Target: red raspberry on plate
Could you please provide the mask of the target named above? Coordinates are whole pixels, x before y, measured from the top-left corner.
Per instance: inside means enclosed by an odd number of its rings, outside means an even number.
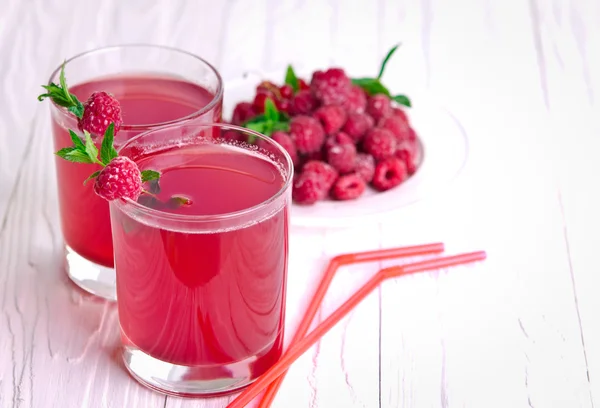
[[[391,100],[385,95],[381,94],[377,94],[369,98],[367,105],[366,112],[377,122],[382,118],[388,116],[392,113]]]
[[[352,143],[340,143],[330,142],[326,148],[326,152],[327,162],[338,171],[343,174],[351,172],[355,168],[356,153],[357,155],[356,146]]]
[[[256,116],[256,112],[254,111],[253,104],[249,102],[239,102],[235,107],[232,116],[231,122],[236,125],[240,125]]]
[[[390,157],[377,163],[372,181],[372,184],[374,188],[380,191],[386,191],[402,183],[407,177],[407,171],[403,162],[399,159],[395,157]]]
[[[365,181],[357,174],[353,173],[351,174],[343,175],[338,178],[334,184],[331,190],[331,195],[334,199],[339,200],[347,200],[356,199],[364,193],[366,186]]]
[[[289,113],[290,109],[290,104],[289,100],[285,99],[279,99],[275,101],[276,108],[281,112]]]
[[[395,155],[398,158],[403,162],[407,170],[408,175],[412,175],[416,172],[419,160],[419,152],[420,148],[417,142],[405,141],[398,145],[396,150]]]
[[[368,132],[363,141],[363,148],[365,152],[370,154],[378,161],[393,156],[396,150],[397,143],[393,134],[388,129],[374,128]]]
[[[322,126],[317,120],[309,116],[300,115],[293,118],[290,123],[290,135],[296,146],[299,153],[306,153],[315,152],[321,149],[325,138],[325,134]]]
[[[409,127],[408,136],[407,140],[411,142],[416,142],[417,140],[417,135],[413,128]]]
[[[279,89],[280,94],[282,99],[291,99],[294,93],[293,89],[290,85],[286,84],[283,84]]]
[[[319,105],[318,101],[314,97],[309,90],[301,90],[291,99],[290,104],[290,111],[289,109],[291,115],[307,115],[312,113]]]
[[[375,162],[374,158],[370,155],[365,153],[359,153],[356,155],[354,171],[361,176],[366,183],[370,183],[372,181],[375,170]]]
[[[408,116],[407,115],[404,109],[397,107],[393,107],[392,110],[391,115],[400,117],[400,118],[404,120],[404,122],[408,124],[409,122]]]
[[[307,173],[314,173],[318,174],[323,178],[325,190],[329,190],[337,178],[339,173],[330,165],[322,161],[315,160],[311,160],[304,165],[302,169],[302,174]]]
[[[364,113],[367,105],[367,95],[365,91],[360,87],[356,85],[352,85],[349,92],[348,97],[343,103],[342,105],[348,113]]]
[[[291,137],[287,133],[280,131],[276,131],[270,136],[274,141],[278,143],[287,151],[291,158],[294,165],[296,165],[299,163],[299,159],[296,147]]]
[[[341,68],[331,68],[325,71],[315,71],[312,76],[311,84],[310,84],[313,95],[324,105],[335,105],[342,104],[347,98],[350,92],[351,82],[349,78]]]
[[[305,90],[310,90],[310,85],[303,79],[299,79],[299,89],[300,91]]]
[[[362,113],[355,113],[349,115],[347,120],[345,124],[342,129],[345,133],[349,136],[357,143],[362,140],[367,131],[371,129],[374,125],[374,121],[369,115]]]
[[[320,121],[323,126],[325,133],[329,135],[334,133],[340,130],[345,123],[347,118],[347,114],[345,110],[340,106],[336,105],[329,105],[327,106],[323,106],[319,108],[314,112],[313,116]]]
[[[109,201],[121,198],[128,198],[136,202],[142,190],[142,184],[141,173],[137,165],[130,158],[123,156],[119,156],[115,158],[103,168],[95,180],[94,191],[101,197]]]
[[[93,135],[103,135],[110,124],[114,123],[114,130],[115,134],[118,132],[123,122],[121,112],[120,102],[110,94],[106,92],[101,91],[92,93],[90,97],[83,104],[83,113],[82,118],[78,120],[78,128],[83,131],[84,129]]]
[[[331,146],[339,144],[350,144],[354,145],[354,141],[345,133],[343,132],[339,132],[334,135],[332,135],[326,138],[324,145],[325,150]]]
[[[266,100],[271,98],[271,101],[275,103],[275,98],[272,94],[268,93],[257,93],[253,101],[253,109],[257,114],[261,114],[264,113],[265,109]]]
[[[268,81],[262,81],[256,88],[256,93],[258,94],[262,93],[273,96],[275,100],[280,95],[280,91],[278,86],[272,82]]]
[[[326,196],[328,189],[325,185],[323,177],[318,172],[303,172],[295,179],[292,188],[292,198],[297,203],[306,205],[313,204],[317,201],[322,199]]]
[[[386,129],[393,133],[396,139],[399,143],[409,139],[410,135],[410,129],[407,123],[399,116],[391,115],[380,119],[377,126],[380,128]]]

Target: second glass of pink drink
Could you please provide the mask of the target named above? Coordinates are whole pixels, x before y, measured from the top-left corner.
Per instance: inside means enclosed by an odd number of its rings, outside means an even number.
[[[249,384],[278,360],[282,352],[288,251],[289,219],[293,166],[289,155],[271,139],[251,131],[222,124],[193,126],[175,125],[145,133],[131,140],[120,149],[119,155],[130,157],[141,170],[151,169],[161,172],[159,188],[154,195],[142,194],[138,200],[118,199],[110,203],[117,281],[117,299],[125,365],[132,375],[149,387],[171,394],[187,396],[220,394],[233,391]],[[184,205],[172,197],[182,197],[189,201]],[[248,138],[255,141],[250,144],[235,141]]]
[[[105,91],[114,95],[121,104],[123,124],[115,137],[115,144],[117,148],[136,135],[165,125],[187,121],[193,123],[210,123],[220,121],[223,95],[222,82],[219,74],[209,63],[196,56],[180,50],[152,45],[128,45],[99,49],[81,54],[67,61],[65,67],[70,91],[83,103],[94,91]],[[84,186],[83,182],[97,167],[69,162],[57,157],[55,162],[57,175],[59,205],[66,252],[66,265],[68,274],[72,281],[85,290],[107,299],[115,299],[115,273],[113,267],[113,246],[110,227],[108,203],[96,195],[90,183]],[[77,129],[76,117],[52,102],[51,112],[55,151],[72,145],[67,129]],[[50,82],[58,83],[60,68],[53,73]],[[100,135],[97,141],[98,148],[102,140]]]

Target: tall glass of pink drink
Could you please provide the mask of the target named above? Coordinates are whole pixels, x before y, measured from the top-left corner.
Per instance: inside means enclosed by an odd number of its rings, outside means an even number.
[[[117,300],[125,366],[136,379],[154,389],[170,394],[189,396],[227,393],[245,387],[278,360],[282,352],[288,251],[288,235],[293,165],[289,155],[271,139],[251,131],[224,124],[176,125],[145,133],[131,140],[120,149],[119,154],[131,158],[142,170],[151,169],[161,172],[160,190],[154,198],[144,193],[136,203],[126,198],[112,201],[110,207],[117,279]],[[176,205],[169,199],[174,196],[186,197],[192,204]],[[239,142],[241,134],[254,141],[250,144]]]
[[[128,45],[100,49],[84,53],[68,60],[64,66],[70,90],[82,103],[95,91],[105,91],[113,94],[122,106],[123,124],[115,139],[116,147],[142,132],[172,123],[188,122],[197,123],[208,123],[220,121],[223,91],[220,75],[209,63],[196,56],[183,51],[166,47],[149,45]],[[113,250],[107,202],[95,194],[91,184],[83,185],[84,180],[98,167],[69,162],[57,157],[55,163],[57,176],[59,205],[66,253],[66,270],[71,280],[86,291],[111,300],[115,299],[115,275],[113,267]],[[78,130],[75,116],[51,102],[51,112],[55,151],[71,145],[68,129]],[[59,68],[50,77],[50,82],[58,83]],[[100,145],[102,137],[97,137],[96,145]]]

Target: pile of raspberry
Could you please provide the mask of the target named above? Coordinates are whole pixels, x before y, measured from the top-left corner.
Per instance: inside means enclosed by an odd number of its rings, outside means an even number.
[[[278,110],[290,116],[289,132],[276,131],[270,136],[289,152],[295,166],[296,174],[293,185],[293,200],[298,204],[310,204],[329,198],[336,200],[350,200],[359,198],[369,185],[377,191],[385,191],[400,185],[417,170],[421,154],[419,141],[404,110],[395,104],[384,94],[369,95],[360,87],[354,84],[341,68],[331,68],[325,71],[314,71],[310,84],[299,78],[296,93],[289,84],[278,86],[271,82],[263,82],[257,86],[253,102],[241,102],[234,109],[232,123],[240,125],[264,112],[266,99],[272,99]]]

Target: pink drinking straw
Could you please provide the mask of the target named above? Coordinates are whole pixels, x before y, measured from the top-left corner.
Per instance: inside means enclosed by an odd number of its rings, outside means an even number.
[[[339,255],[331,259],[323,276],[313,296],[294,336],[290,344],[293,345],[302,339],[307,333],[313,320],[319,309],[330,285],[339,268],[346,265],[370,262],[396,258],[440,253],[444,251],[444,243],[433,243],[414,246],[384,249]],[[285,377],[286,371],[282,375],[270,384],[263,395],[258,408],[269,408],[271,405]]]
[[[271,383],[285,372],[289,367],[293,363],[354,308],[385,280],[406,275],[459,265],[484,260],[487,254],[483,251],[479,251],[423,261],[410,264],[382,269],[372,278],[358,290],[341,306],[337,309],[325,320],[321,323],[309,334],[295,344],[283,355],[281,359],[262,375],[226,407],[228,408],[240,408],[244,407],[263,391]]]

